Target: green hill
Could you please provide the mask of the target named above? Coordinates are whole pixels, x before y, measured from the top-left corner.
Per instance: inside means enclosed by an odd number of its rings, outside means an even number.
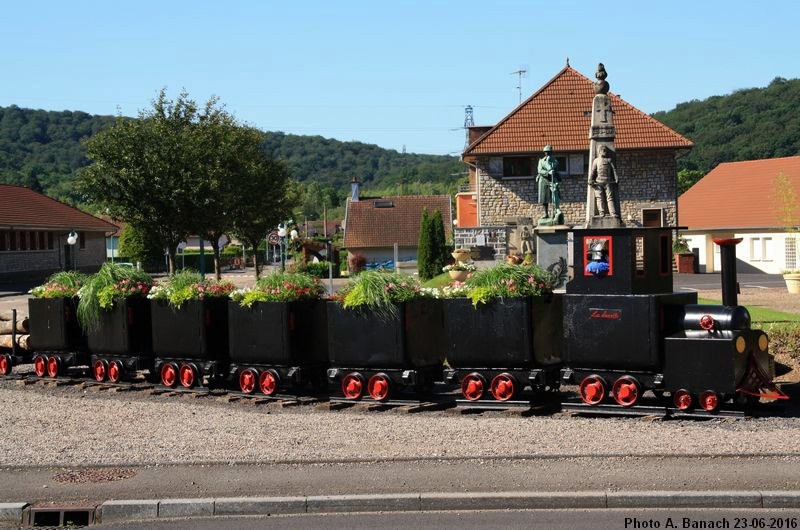
[[[450,156],[407,154],[359,142],[345,142],[314,136],[303,136],[272,132],[265,132],[265,150],[269,155],[286,161],[298,181],[305,184],[304,194],[312,183],[311,190],[331,207],[337,207],[349,192],[349,184],[353,177],[362,182],[366,193],[400,193],[402,181],[404,190],[409,193],[446,193],[454,190],[465,168],[458,158]],[[33,110],[12,106],[0,108],[0,182],[25,185],[71,203],[80,203],[80,197],[74,196],[70,184],[74,171],[88,163],[81,141],[114,122],[114,117],[90,115],[82,112]],[[309,198],[309,203],[318,202],[318,198]]]
[[[678,104],[674,109],[655,113],[653,117],[693,141],[696,145],[687,155],[678,159],[678,170],[696,170],[704,174],[723,162],[791,156],[800,155],[800,79],[787,80],[779,77],[774,79],[767,87],[738,90],[728,95],[711,97],[701,101],[696,100]]]

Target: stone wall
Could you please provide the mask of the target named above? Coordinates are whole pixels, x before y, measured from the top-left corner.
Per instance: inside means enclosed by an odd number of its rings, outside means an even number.
[[[55,271],[62,270],[70,267],[65,267],[63,247],[66,243],[66,235],[58,233],[54,238],[54,250],[0,251],[0,276],[9,280],[20,279],[40,279]],[[85,232],[85,248],[81,249],[75,244],[76,262],[78,268],[87,272],[96,272],[102,263],[106,261],[106,252],[105,237],[103,233]]]
[[[494,252],[494,260],[504,260],[508,252],[508,236],[509,226],[482,226],[484,227],[464,228],[456,228],[454,232],[454,240],[455,248],[465,248],[470,249],[474,247],[486,247],[491,248]],[[482,235],[483,242],[480,240]]]
[[[617,168],[620,179],[619,188],[622,218],[626,225],[640,225],[642,220],[642,209],[660,208],[664,210],[664,224],[674,226],[676,222],[676,186],[677,174],[674,150],[643,150],[639,151],[622,151],[617,156]],[[514,221],[519,217],[532,217],[534,221],[544,214],[544,207],[536,203],[538,192],[535,178],[502,178],[496,173],[503,164],[489,159],[478,160],[479,174],[479,215],[478,224],[482,226],[501,226]],[[561,187],[561,207],[567,225],[579,225],[585,223],[585,209],[587,190],[587,175],[562,176]]]

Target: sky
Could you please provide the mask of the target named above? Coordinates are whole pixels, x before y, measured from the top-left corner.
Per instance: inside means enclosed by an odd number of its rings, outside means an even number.
[[[767,86],[774,77],[800,78],[800,1],[772,0],[762,4],[738,0],[650,1],[473,1],[223,0],[5,1],[0,26],[0,65],[0,105],[53,110],[78,110],[94,114],[134,116],[147,109],[162,87],[175,99],[183,88],[199,104],[215,95],[239,121],[265,130],[364,142],[399,151],[458,155],[464,149],[464,106],[473,106],[475,125],[493,125],[520,104],[519,77],[511,72],[527,70],[520,84],[524,100],[564,68],[568,57],[571,66],[592,80],[598,61],[605,64],[612,91],[647,114],[673,108],[681,102],[727,94],[738,89]]]

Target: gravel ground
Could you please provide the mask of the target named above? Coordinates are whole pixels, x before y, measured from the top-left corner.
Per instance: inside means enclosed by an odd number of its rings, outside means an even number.
[[[4,405],[4,426],[0,434],[0,467],[23,466],[142,465],[189,463],[366,461],[384,459],[629,455],[800,455],[800,420],[794,418],[694,421],[658,421],[628,418],[522,417],[496,413],[460,415],[443,411],[401,415],[394,412],[318,411],[310,405],[281,409],[271,405],[255,405],[245,402],[223,403],[220,397],[152,396],[139,391],[114,393],[75,386],[28,385],[23,387],[15,381],[0,381],[0,400]]]

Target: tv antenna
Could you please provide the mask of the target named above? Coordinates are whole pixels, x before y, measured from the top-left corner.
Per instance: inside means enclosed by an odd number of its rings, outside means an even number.
[[[516,87],[518,91],[519,95],[519,101],[521,104],[522,98],[522,79],[527,77],[527,66],[521,66],[515,71],[510,73],[510,75],[518,75],[518,82]]]

